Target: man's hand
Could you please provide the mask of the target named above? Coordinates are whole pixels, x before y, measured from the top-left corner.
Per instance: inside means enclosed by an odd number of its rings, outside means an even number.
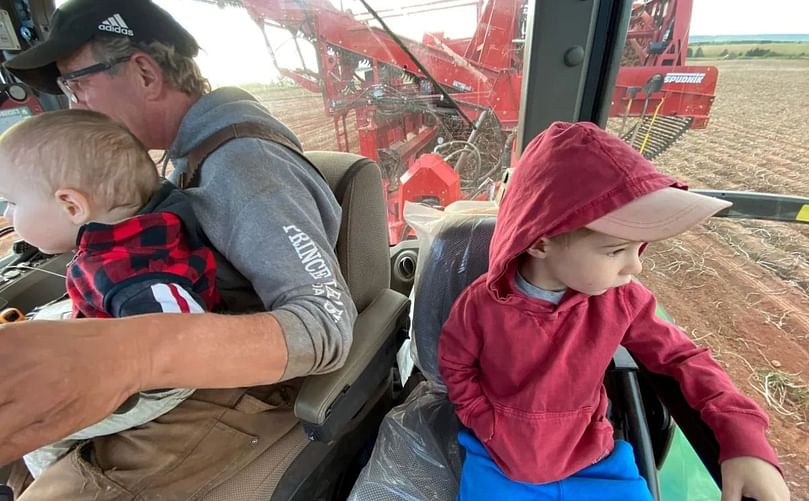
[[[758,458],[745,456],[729,459],[721,463],[722,480],[722,501],[739,501],[743,495],[760,501],[789,501],[790,497],[788,488],[783,478],[777,469],[769,463]]]
[[[116,319],[94,319],[59,321],[32,320],[0,327],[0,465],[99,421],[113,412],[126,398],[140,391],[162,388],[233,388],[275,383],[284,375],[288,353],[282,330],[273,315],[263,313],[247,315],[187,314],[160,313]]]
[[[59,439],[99,421],[111,413],[129,396],[139,391],[138,347],[127,345],[127,337],[115,335],[116,320],[36,321],[4,325],[0,330],[0,465],[6,464],[30,451]]]

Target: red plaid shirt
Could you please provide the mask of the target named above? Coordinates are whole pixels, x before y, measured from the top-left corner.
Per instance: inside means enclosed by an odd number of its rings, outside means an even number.
[[[182,219],[174,213],[164,211],[137,215],[117,224],[88,223],[80,230],[78,250],[68,267],[67,290],[72,301],[74,317],[86,317],[107,318],[162,311],[195,312],[195,304],[209,310],[215,308],[220,300],[215,284],[215,262],[213,252],[196,236],[188,234],[184,229]]]

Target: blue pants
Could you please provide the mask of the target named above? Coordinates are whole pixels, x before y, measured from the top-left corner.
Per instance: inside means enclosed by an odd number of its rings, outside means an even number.
[[[466,458],[462,468],[460,489],[458,501],[496,500],[501,501],[579,501],[651,501],[652,497],[645,480],[639,474],[634,458],[632,446],[627,442],[618,439],[611,454],[599,462],[582,470],[560,481],[543,484],[532,484],[510,480],[493,461],[480,441],[469,430],[464,430],[459,433],[459,442],[466,450]]]

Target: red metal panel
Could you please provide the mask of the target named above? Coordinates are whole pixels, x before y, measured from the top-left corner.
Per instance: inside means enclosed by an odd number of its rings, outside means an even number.
[[[443,207],[462,198],[459,175],[450,165],[443,160],[442,156],[434,153],[430,153],[420,156],[400,179],[399,200],[399,217],[403,220],[403,209],[405,201],[435,203]]]
[[[437,134],[438,130],[433,127],[425,127],[419,132],[411,132],[407,139],[391,146],[395,149],[400,158],[402,158],[406,165],[412,165],[416,160],[417,156],[423,152],[426,147],[430,144]],[[414,131],[419,129],[414,127]]]
[[[629,116],[651,115],[663,99],[663,104],[659,111],[660,115],[695,117],[691,128],[705,128],[714,99],[718,73],[716,67],[706,66],[677,66],[664,69],[653,67],[625,67],[619,71],[609,113],[613,117],[624,116],[629,106]],[[660,90],[651,94],[647,103],[642,89],[653,75],[662,74],[664,83]],[[629,88],[640,89],[633,99],[630,94]]]
[[[469,60],[477,62],[487,67],[502,70],[514,69],[517,65],[515,63],[516,49],[513,41],[518,35],[518,23],[519,13],[523,2],[512,0],[488,0],[480,17],[476,31],[469,44],[465,55]]]

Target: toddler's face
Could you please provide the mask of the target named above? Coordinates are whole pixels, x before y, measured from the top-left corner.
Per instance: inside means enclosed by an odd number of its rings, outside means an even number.
[[[642,269],[639,254],[643,242],[632,242],[598,232],[591,231],[587,234],[567,241],[560,239],[553,239],[547,242],[547,254],[545,258],[545,265],[553,278],[565,287],[590,295],[599,295],[612,288],[628,284],[632,276],[638,274]]]
[[[22,181],[6,168],[0,172],[0,196],[8,201],[4,216],[8,219],[22,239],[49,254],[57,254],[69,251],[75,248],[78,227],[69,219],[64,207],[53,193],[49,193],[40,186],[33,186]]]

